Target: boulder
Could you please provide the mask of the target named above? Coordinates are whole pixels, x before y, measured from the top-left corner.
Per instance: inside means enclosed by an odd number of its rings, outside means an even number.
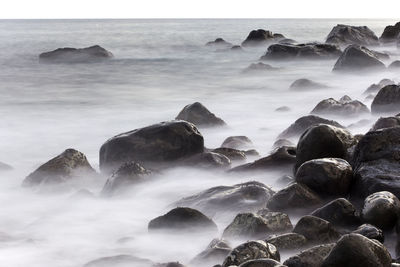
[[[215,239],[211,241],[211,242],[204,251],[203,251],[194,258],[192,259],[190,263],[196,266],[212,266],[219,263],[223,262],[223,261],[230,252],[231,251],[231,247],[230,246],[226,241],[218,239]]]
[[[325,197],[345,196],[349,193],[351,184],[352,182],[353,174],[351,165],[345,160],[337,158],[323,158],[306,161],[297,170],[295,179],[297,183],[300,183],[305,185],[318,194]]]
[[[211,152],[219,154],[226,156],[229,160],[234,161],[242,161],[246,160],[246,153],[243,151],[235,149],[229,148],[221,147],[219,148],[213,149]]]
[[[372,51],[365,47],[358,45],[349,45],[343,52],[337,61],[334,66],[333,71],[357,71],[373,69],[377,70],[385,69],[385,66]]]
[[[145,167],[150,168],[151,166],[158,167],[163,164],[176,162],[184,158],[203,152],[204,148],[204,141],[203,137],[198,130],[195,125],[185,121],[170,121],[156,124],[117,135],[106,141],[100,149],[100,169],[105,172],[111,172],[125,162],[134,161],[139,162]]]
[[[279,40],[284,38],[284,36],[280,34],[274,34],[270,31],[268,31],[261,29],[257,29],[259,30],[252,30],[244,41],[242,42],[242,46],[253,46],[264,45],[267,43],[271,42],[275,42]]]
[[[304,162],[314,159],[327,158],[337,158],[346,159],[349,148],[356,144],[356,141],[349,131],[344,129],[325,124],[318,124],[307,129],[301,136],[298,142],[297,148],[295,169],[297,170]]]
[[[230,167],[231,162],[229,158],[222,154],[213,152],[210,152],[206,151],[208,152],[199,153],[182,160],[180,164],[185,165],[183,166],[202,168],[206,169],[215,168],[222,168],[226,169],[226,168]]]
[[[311,112],[311,114],[321,115],[325,115],[346,116],[344,117],[353,116],[357,116],[371,113],[366,105],[361,102],[357,100],[345,99],[336,100],[332,98],[327,99],[323,100],[317,104],[315,108]]]
[[[271,65],[260,62],[258,63],[253,63],[245,69],[244,68],[243,73],[249,74],[252,73],[263,73],[267,71],[276,70],[277,68],[271,66]]]
[[[394,25],[392,25],[386,26],[379,40],[384,43],[393,42],[397,42],[400,36],[400,22],[399,22]]]
[[[267,258],[279,261],[280,259],[280,255],[276,247],[271,244],[265,242],[260,240],[256,241],[249,241],[238,246],[232,250],[223,262],[222,267],[228,267],[234,265],[238,266],[241,264],[246,262],[250,260],[261,259],[265,259]]]
[[[235,149],[242,150],[251,149],[254,147],[252,141],[246,136],[230,136],[224,140],[221,146],[222,147]]]
[[[332,249],[329,254],[324,260],[321,267],[351,267],[355,266],[372,267],[390,267],[392,260],[391,256],[388,250],[378,241],[370,239],[358,234],[349,234],[343,236]]]
[[[325,124],[334,126],[340,128],[345,128],[337,122],[332,120],[328,120],[314,115],[308,115],[302,117],[298,119],[279,135],[278,138],[290,138],[299,136],[303,134],[306,130],[312,126],[314,126],[320,124]]]
[[[384,87],[388,85],[390,85],[395,84],[393,80],[387,79],[383,79],[377,84],[373,84],[368,87],[364,93],[365,94],[375,93],[377,92]]]
[[[96,172],[91,166],[88,161],[86,157],[83,153],[71,148],[64,151],[64,152],[45,163],[38,168],[33,172],[26,177],[23,182],[23,186],[31,186],[46,185],[57,184],[77,179],[83,179],[87,176],[95,176]]]
[[[272,259],[259,259],[255,260],[251,260],[244,263],[239,266],[240,267],[288,267],[284,265],[283,265],[279,262]]]
[[[285,60],[308,59],[327,59],[336,58],[340,56],[341,52],[340,48],[336,45],[331,44],[311,43],[306,43],[302,44],[274,44],[269,46],[266,53],[261,57],[261,60]]]
[[[223,47],[228,48],[232,47],[232,43],[230,43],[226,41],[222,38],[218,38],[213,41],[208,42],[207,41],[206,46],[217,47]]]
[[[326,42],[341,45],[353,44],[369,46],[378,46],[379,44],[378,38],[373,31],[366,26],[353,26],[347,25],[339,24],[334,27],[328,35]]]
[[[384,235],[382,230],[370,224],[364,224],[362,225],[361,225],[355,230],[351,233],[359,234],[364,236],[370,239],[375,239],[382,243],[384,242]]]
[[[289,267],[321,267],[322,262],[332,249],[333,248],[335,244],[324,244],[326,245],[322,245],[316,246],[300,252],[300,253],[287,259],[287,260],[283,262],[283,264]]]
[[[396,196],[391,193],[386,191],[377,192],[370,195],[365,199],[363,209],[362,207],[361,216],[364,222],[371,224],[383,230],[391,230],[395,226],[400,214],[400,201]]]
[[[173,209],[164,215],[158,217],[150,221],[148,227],[149,231],[160,230],[171,230],[179,232],[187,232],[193,230],[202,230],[216,232],[217,228],[216,224],[209,218],[199,211],[197,210],[185,207],[180,207]]]
[[[233,213],[235,214],[249,212],[255,212],[265,207],[269,198],[273,195],[274,191],[262,183],[252,181],[231,186],[219,186],[208,189],[195,195],[184,198],[175,203],[174,206],[188,206],[197,209],[211,217],[218,213]]]
[[[372,127],[370,131],[375,131],[380,129],[396,127],[400,126],[400,117],[394,116],[390,117],[380,117],[375,123]]]
[[[297,183],[294,183],[279,191],[272,196],[267,203],[267,208],[273,211],[284,211],[294,209],[309,209],[314,207],[317,205],[321,204],[322,200],[312,190],[307,187]]]
[[[130,266],[141,267],[153,267],[154,263],[148,260],[139,258],[129,255],[115,255],[117,256],[104,257],[91,261],[85,264],[83,267],[111,267],[109,266],[118,267],[126,267]]]
[[[196,125],[197,126],[223,126],[227,124],[221,119],[215,116],[215,114],[210,112],[205,106],[198,102],[195,102],[195,103],[187,105],[180,112],[175,119],[178,120],[182,120],[190,122]]]
[[[84,48],[59,48],[53,51],[43,53],[39,55],[39,61],[43,63],[85,63],[96,62],[108,59],[113,57],[113,54],[105,49],[98,45]]]
[[[274,110],[277,112],[286,112],[290,111],[290,108],[287,106],[281,106],[277,108]]]
[[[293,147],[296,145],[294,144],[289,140],[285,139],[279,139],[275,141],[272,147],[274,149],[276,149],[283,146],[289,147]]]
[[[396,60],[392,62],[388,67],[390,69],[394,69],[392,70],[396,69],[399,69],[400,67],[400,60]]]
[[[306,246],[307,240],[303,235],[295,233],[287,233],[279,235],[274,235],[269,237],[265,240],[266,242],[274,245],[279,251],[286,250],[290,250],[299,249],[305,246]]]
[[[298,91],[302,90],[319,89],[325,88],[329,87],[325,85],[308,79],[302,78],[303,79],[298,79],[293,82],[290,86],[289,89]]]
[[[378,94],[375,97],[371,105],[371,109],[372,113],[376,114],[379,113],[396,113],[400,112],[400,85],[396,85],[392,84],[394,85],[388,85],[379,90]]]
[[[184,267],[186,266],[178,262],[170,262],[168,263],[161,263],[153,265],[153,267]]]
[[[333,225],[343,227],[352,227],[359,224],[360,220],[355,207],[347,199],[343,198],[339,198],[334,200],[333,200],[322,207],[317,209],[310,214],[313,216],[318,217],[325,220],[329,222]]]
[[[339,232],[334,228],[332,224],[327,221],[317,217],[309,215],[306,215],[300,219],[296,225],[293,230],[294,233],[297,233],[302,235],[306,238],[308,242],[313,243],[317,243],[321,244],[335,242],[340,236]]]

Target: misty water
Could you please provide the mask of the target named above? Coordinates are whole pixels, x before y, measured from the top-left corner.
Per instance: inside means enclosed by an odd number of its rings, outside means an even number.
[[[387,77],[399,82],[398,73],[391,71],[345,74],[331,73],[335,60],[303,61],[271,61],[266,63],[281,69],[257,75],[244,75],[241,70],[258,61],[268,46],[245,48],[243,52],[221,51],[205,46],[206,42],[221,37],[234,44],[240,44],[251,30],[261,28],[280,33],[299,42],[324,41],[331,28],[339,23],[369,26],[379,37],[386,25],[395,24],[395,20],[70,20],[4,21],[0,22],[0,103],[1,127],[0,160],[13,166],[15,170],[0,173],[0,265],[11,267],[40,267],[44,266],[75,267],[97,258],[121,254],[128,254],[158,262],[177,261],[187,263],[208,245],[214,235],[196,234],[184,236],[162,235],[149,235],[147,225],[150,220],[167,212],[175,201],[213,186],[231,185],[256,179],[276,189],[279,173],[267,172],[256,177],[250,174],[229,175],[221,171],[178,168],[165,171],[156,179],[136,186],[127,194],[110,198],[97,197],[107,177],[82,182],[73,187],[47,191],[20,187],[24,178],[42,164],[70,147],[85,153],[93,167],[97,169],[99,148],[107,139],[117,134],[156,123],[173,119],[185,105],[198,101],[227,122],[228,127],[200,129],[208,148],[218,148],[226,137],[234,135],[248,135],[262,156],[268,155],[277,136],[298,118],[309,113],[319,101],[330,97],[339,98],[346,94],[370,106],[371,100],[365,101],[363,93],[369,85]],[[85,47],[98,44],[112,52],[115,57],[109,61],[93,64],[40,64],[37,57],[40,53],[62,47]],[[365,133],[377,119],[370,114],[363,117],[331,117],[345,126],[367,118],[370,123],[350,128],[352,134]],[[289,90],[290,83],[300,78],[307,78],[328,85],[325,89],[301,92]],[[386,64],[400,58],[400,54],[396,47],[387,46],[373,49],[390,52],[391,58]],[[219,216],[215,220],[221,233],[233,217]],[[79,198],[70,196],[80,189],[86,189],[94,193],[95,197]],[[275,112],[281,106],[291,107],[289,112]]]

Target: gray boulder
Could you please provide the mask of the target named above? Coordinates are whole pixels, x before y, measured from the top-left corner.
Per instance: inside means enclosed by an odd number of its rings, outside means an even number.
[[[196,125],[197,126],[223,126],[227,124],[221,119],[215,116],[215,114],[210,112],[205,106],[198,102],[195,102],[195,103],[187,105],[180,112],[175,119],[178,120],[182,120],[190,122]]]
[[[367,48],[359,45],[349,45],[343,52],[337,61],[334,66],[333,71],[356,71],[376,69],[380,70],[385,69],[385,66],[373,52]]]
[[[399,22],[394,25],[390,25],[386,27],[385,28],[379,40],[384,43],[395,42],[397,42],[400,36],[400,22]]]
[[[328,35],[326,42],[329,43],[337,44],[341,45],[354,44],[370,46],[370,45],[374,46],[378,46],[379,44],[378,38],[373,31],[366,26],[353,26],[347,25],[339,24],[334,27]]]
[[[380,129],[396,127],[400,126],[400,117],[396,116],[391,116],[393,117],[380,117],[375,123],[372,127],[370,131],[375,131]]]
[[[105,49],[98,45],[84,48],[59,48],[53,51],[43,53],[39,55],[39,61],[42,63],[89,63],[101,61],[112,58],[113,54]]]
[[[221,145],[221,147],[228,148],[236,149],[241,150],[245,150],[254,148],[254,146],[251,140],[246,136],[231,136],[227,138],[226,138]]]
[[[316,244],[321,244],[334,242],[339,239],[340,235],[337,231],[332,224],[327,221],[320,218],[314,216],[306,215],[300,219],[296,225],[293,230],[294,233],[297,233],[302,235],[306,238],[308,242]]]
[[[207,41],[206,46],[215,47],[219,47],[228,48],[232,47],[232,43],[230,43],[226,41],[222,38],[217,38],[213,41],[208,42]]]
[[[204,251],[203,251],[194,258],[189,262],[193,265],[198,266],[213,266],[216,264],[223,262],[226,257],[230,252],[232,250],[230,246],[226,241],[218,239],[215,239],[211,241],[211,242]]]
[[[370,112],[367,106],[361,102],[357,100],[353,100],[348,98],[344,99],[336,100],[332,98],[327,99],[323,100],[317,104],[315,108],[311,112],[311,114],[322,115],[327,115],[344,116],[348,117],[349,116],[357,116],[367,114],[371,113]]]
[[[328,86],[325,85],[308,79],[302,78],[304,79],[298,79],[293,82],[290,86],[289,89],[292,90],[300,91],[304,90],[317,89],[327,88]]]
[[[351,233],[359,234],[364,236],[370,239],[375,239],[382,243],[384,242],[384,235],[382,230],[370,224],[364,224],[362,225],[361,225],[355,230]]]
[[[284,36],[280,34],[274,34],[270,31],[268,31],[261,29],[257,29],[259,30],[252,30],[247,37],[242,43],[242,47],[249,46],[255,46],[264,45],[271,42],[275,42],[279,40],[284,38]]]
[[[299,249],[305,246],[306,246],[307,240],[303,235],[295,233],[284,233],[286,234],[275,235],[268,237],[265,241],[274,245],[279,251],[286,250],[290,250]]]
[[[382,79],[379,83],[370,85],[366,90],[364,93],[365,94],[369,94],[378,92],[379,90],[388,85],[390,85],[395,84],[393,80],[387,79]]]
[[[388,85],[379,90],[378,94],[375,97],[371,105],[371,109],[372,113],[396,113],[400,112],[400,85],[396,85],[392,84],[394,85]]]
[[[289,267],[321,267],[322,262],[332,249],[333,248],[335,244],[331,244],[327,244],[323,245],[315,246],[306,250],[302,251],[298,254],[289,258],[285,261],[284,260],[283,264],[288,266]]]
[[[327,59],[336,58],[340,56],[341,52],[340,48],[336,45],[331,44],[311,43],[306,43],[302,44],[274,44],[269,46],[266,53],[261,57],[261,60],[285,60],[308,59]]]
[[[352,227],[359,224],[360,220],[355,207],[348,200],[344,198],[338,198],[326,204],[322,207],[317,209],[310,214],[313,216],[318,217],[325,220],[329,222],[334,226],[347,227]]]

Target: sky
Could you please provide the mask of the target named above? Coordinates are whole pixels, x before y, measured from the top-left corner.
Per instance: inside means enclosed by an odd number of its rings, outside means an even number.
[[[280,0],[1,0],[0,19],[27,18],[394,18],[400,18],[400,0]]]

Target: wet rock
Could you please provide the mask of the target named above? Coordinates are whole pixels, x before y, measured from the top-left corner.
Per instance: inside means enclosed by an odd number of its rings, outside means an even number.
[[[328,43],[332,43],[341,45],[352,44],[364,45],[368,46],[370,45],[375,46],[379,45],[378,38],[372,30],[365,26],[353,26],[347,25],[339,24],[334,27],[328,35],[326,42]]]
[[[307,240],[303,235],[295,233],[286,233],[284,234],[271,236],[267,239],[265,241],[274,245],[279,251],[286,250],[290,250],[299,249],[305,246],[306,246]]]
[[[198,102],[194,102],[196,103],[190,104],[185,106],[175,119],[178,120],[182,120],[190,122],[196,125],[197,126],[222,126],[227,124],[221,119],[215,116],[215,114],[210,112],[205,106]]]
[[[230,136],[224,140],[221,146],[221,147],[230,148],[241,150],[244,150],[253,148],[253,144],[251,140],[246,136]]]
[[[389,251],[378,241],[369,239],[359,234],[350,234],[342,237],[332,249],[328,256],[324,260],[321,267],[344,267],[348,266],[379,267],[387,267],[391,265],[392,260]]]
[[[258,259],[256,260],[251,260],[244,263],[239,266],[240,267],[286,267],[288,266],[281,265],[280,262],[276,261],[272,259]]]
[[[317,82],[311,81],[313,80],[306,79],[302,78],[304,79],[299,79],[294,81],[290,86],[289,89],[294,90],[305,90],[316,89],[327,88],[327,86],[323,84]]]
[[[313,216],[318,217],[325,220],[329,222],[335,226],[347,227],[351,227],[357,225],[360,221],[359,217],[358,217],[356,209],[347,199],[343,198],[338,198],[328,203],[322,207],[317,209],[310,214]]]
[[[296,145],[294,144],[289,140],[285,139],[279,139],[275,141],[273,145],[273,149],[274,149],[284,146],[289,147],[293,147]]]
[[[334,66],[333,71],[356,71],[372,69],[385,69],[385,66],[372,51],[365,47],[358,45],[349,45],[344,51],[337,61]]]
[[[257,73],[269,71],[278,69],[276,68],[271,66],[271,65],[260,62],[258,63],[252,63],[250,66],[243,70],[243,73]]]
[[[379,228],[383,230],[390,230],[395,226],[400,214],[400,201],[396,196],[391,193],[386,191],[377,192],[370,195],[365,199],[363,209],[362,207],[361,215],[364,222],[374,225]]]
[[[188,157],[188,158],[181,161],[181,164],[185,166],[201,168],[209,169],[210,168],[227,168],[230,166],[231,162],[229,158],[222,154],[217,153],[213,152],[204,152]]]
[[[388,67],[390,69],[399,69],[400,67],[400,60],[395,60],[397,61],[393,61]]]
[[[196,266],[212,266],[217,264],[223,262],[227,255],[230,253],[231,249],[230,245],[225,241],[223,240],[215,239],[211,241],[211,242],[204,251],[203,251],[199,254],[192,260],[191,259],[191,264],[192,264]]]
[[[341,52],[340,48],[337,46],[332,44],[310,43],[303,44],[274,44],[269,46],[266,53],[261,58],[261,60],[280,60],[311,59],[323,59],[336,58],[340,56]]]
[[[375,239],[381,242],[382,244],[384,241],[384,235],[382,230],[370,224],[364,224],[360,226],[356,229],[356,230],[351,233],[353,233],[362,235],[370,239]]]
[[[296,170],[305,162],[309,160],[323,158],[339,158],[346,159],[349,148],[355,145],[356,141],[349,131],[344,129],[325,124],[317,124],[319,125],[312,126],[305,131],[300,138],[297,147],[296,161],[297,161],[295,166]]]
[[[322,245],[316,246],[301,252],[298,254],[287,259],[283,264],[288,266],[289,267],[321,267],[321,265],[326,256],[330,253],[335,244],[324,244],[326,245]]]
[[[236,265],[237,266],[250,260],[263,259],[267,258],[279,261],[280,259],[280,255],[276,247],[271,244],[258,240],[260,241],[249,241],[240,245],[233,249],[223,262],[222,267],[228,267],[232,265]]]
[[[322,118],[318,116],[312,115],[307,115],[309,116],[304,116],[298,119],[279,135],[278,138],[289,138],[299,136],[303,134],[306,130],[312,126],[314,126],[320,124],[325,124],[334,126],[340,128],[344,128],[344,127],[335,121]]]
[[[311,112],[312,114],[323,115],[348,116],[357,116],[370,113],[368,107],[361,102],[357,100],[346,99],[344,100],[336,100],[332,98],[327,99],[323,100],[317,104],[315,108]]]
[[[380,38],[379,39],[380,41],[385,43],[392,42],[397,42],[398,39],[400,35],[400,22],[399,22],[394,25],[392,25],[386,26]]]
[[[323,159],[318,159],[307,161],[298,168],[296,175],[296,182],[306,185],[312,190],[322,196],[328,197],[337,196],[346,196],[350,189],[353,175],[352,168],[348,162],[342,159],[336,158],[321,158]]]
[[[213,41],[208,42],[207,41],[206,46],[219,47],[232,47],[232,44],[226,41],[222,38],[218,38]]]
[[[118,191],[125,190],[133,185],[147,180],[151,172],[136,162],[128,162],[121,165],[116,172],[114,172],[112,176],[106,182],[103,188],[102,193],[104,195],[111,195]]]
[[[43,53],[39,55],[39,61],[45,63],[87,63],[100,61],[108,59],[113,57],[113,54],[105,49],[98,45],[84,48],[59,48],[53,51]]]
[[[104,172],[111,172],[125,162],[134,161],[139,162],[144,166],[148,168],[152,166],[159,168],[163,164],[172,163],[184,158],[203,152],[204,148],[204,141],[203,137],[197,129],[195,125],[185,121],[170,121],[156,124],[117,135],[106,141],[102,146],[100,150],[100,169]]]
[[[375,93],[377,92],[384,87],[388,85],[390,85],[394,84],[394,81],[389,79],[383,79],[377,84],[373,84],[367,88],[364,94]]]
[[[64,151],[64,152],[45,163],[33,172],[27,176],[23,182],[23,186],[35,186],[49,184],[57,184],[77,179],[82,179],[88,176],[95,176],[96,174],[95,170],[92,168],[84,154],[74,149],[68,149]]]
[[[372,127],[370,131],[375,131],[381,129],[387,128],[396,127],[400,126],[400,117],[394,116],[392,117],[382,117],[378,119]]]
[[[226,227],[223,233],[223,238],[236,238],[245,239],[250,238],[255,239],[264,237],[270,233],[283,232],[292,230],[292,225],[290,220],[287,214],[282,213],[278,212],[269,212],[265,214],[243,213],[237,215],[231,224]]]
[[[215,223],[209,218],[197,210],[185,207],[179,207],[174,209],[173,209],[164,215],[158,217],[150,221],[148,227],[149,231],[160,230],[189,231],[194,229],[198,229],[203,230],[215,232],[217,231],[217,227]]]
[[[245,152],[240,150],[230,148],[220,147],[222,148],[213,149],[212,152],[220,154],[225,156],[231,160],[232,161],[241,161],[246,160],[246,156]]]
[[[400,112],[400,85],[388,85],[380,89],[378,93],[374,99],[371,105],[371,109],[372,113],[395,113]]]
[[[174,204],[176,206],[188,206],[200,210],[212,218],[217,213],[235,213],[233,214],[248,212],[255,212],[265,207],[269,198],[273,195],[274,191],[262,183],[252,181],[246,183],[238,184],[231,186],[220,186],[211,188],[189,197],[184,198]]]
[[[294,183],[279,191],[272,196],[267,203],[267,208],[273,211],[283,211],[295,209],[308,209],[316,206],[317,205],[321,204],[322,200],[310,189],[298,183]]]
[[[280,112],[285,112],[290,111],[290,108],[286,106],[283,106],[276,108],[275,111]]]
[[[284,36],[280,34],[274,34],[270,31],[268,31],[261,29],[257,29],[259,30],[252,30],[247,37],[242,43],[242,46],[253,46],[264,45],[267,43],[277,41],[284,38]]]
[[[306,215],[300,219],[296,225],[293,230],[294,233],[297,233],[302,235],[306,238],[308,242],[321,244],[326,243],[334,242],[339,239],[340,235],[333,226],[332,224],[327,221],[317,217],[309,215]]]
[[[126,267],[130,266],[141,267],[153,267],[153,263],[151,261],[144,259],[139,258],[129,255],[117,255],[115,256],[105,257],[94,260],[87,263],[82,267],[111,267],[109,266],[118,267]]]
[[[1,172],[5,171],[9,171],[14,169],[13,168],[12,166],[2,162],[0,162],[0,170]]]

